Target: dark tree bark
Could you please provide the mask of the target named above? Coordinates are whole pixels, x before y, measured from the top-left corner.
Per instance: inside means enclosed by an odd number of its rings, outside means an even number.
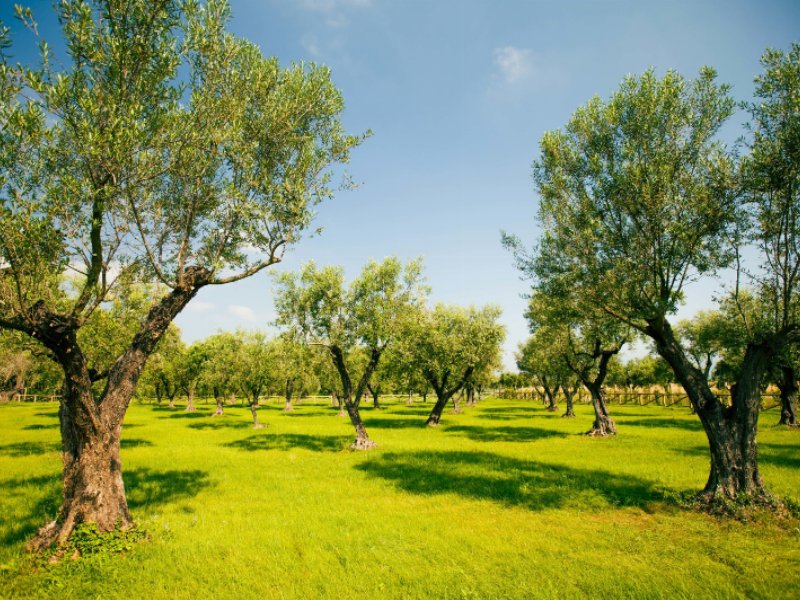
[[[473,367],[468,367],[463,376],[448,389],[448,385],[451,373],[447,369],[439,379],[436,374],[431,371],[425,371],[424,376],[435,392],[437,399],[426,422],[426,426],[437,426],[440,422],[442,413],[447,403],[462,387],[467,379],[472,375]]]
[[[61,315],[49,311],[42,302],[35,303],[24,320],[3,321],[3,325],[26,333],[37,339],[50,350],[64,372],[65,380],[59,414],[62,444],[63,480],[63,500],[55,520],[41,528],[27,546],[32,550],[44,549],[54,543],[63,544],[77,525],[86,522],[95,523],[101,532],[111,531],[118,526],[124,529],[133,525],[125,494],[119,450],[122,422],[147,359],[173,319],[187,304],[208,277],[208,270],[193,267],[186,271],[181,285],[152,307],[130,345],[108,371],[104,390],[95,398],[91,373],[84,354],[77,341],[77,333],[80,325],[74,317]]]
[[[795,370],[790,366],[783,366],[780,370],[780,375],[778,385],[780,391],[781,409],[781,414],[779,424],[783,425],[794,426],[798,426],[797,413],[797,399],[799,390]]]
[[[593,361],[599,361],[594,379],[590,379],[590,372],[594,363],[580,366],[567,359],[567,366],[578,376],[585,388],[589,391],[595,415],[595,420],[591,429],[585,435],[598,436],[617,435],[616,427],[608,412],[603,388],[603,384],[608,371],[608,364],[613,356],[619,353],[625,343],[624,341],[615,347],[607,350],[602,349],[599,340],[597,340],[592,353],[583,353]]]
[[[555,399],[558,393],[560,387],[560,383],[556,383],[555,387],[551,389],[547,376],[543,375],[540,378],[544,392],[542,399],[547,403],[546,411],[554,412],[558,410]]]
[[[797,331],[787,329],[767,336],[761,342],[747,344],[738,380],[731,388],[731,406],[725,405],[715,396],[704,374],[690,362],[666,320],[648,322],[644,332],[654,340],[658,352],[671,366],[678,382],[682,384],[702,424],[709,443],[710,457],[710,473],[701,497],[710,502],[718,498],[733,500],[746,496],[759,500],[768,500],[770,496],[764,485],[758,466],[757,422],[761,404],[761,391],[771,365],[790,340],[795,341]]]
[[[333,345],[328,347],[342,384],[342,393],[340,397],[340,412],[343,404],[356,432],[356,439],[351,447],[355,450],[370,450],[378,445],[369,438],[359,412],[359,406],[369,381],[377,366],[384,348],[371,348],[370,353],[370,358],[359,381],[354,390],[350,375],[345,362],[343,351],[337,346]]]
[[[376,409],[382,409],[382,408],[379,402],[380,390],[380,385],[374,385],[368,382],[367,388],[370,393],[373,397],[373,407]]]
[[[576,416],[574,410],[574,395],[577,391],[580,382],[578,382],[570,389],[567,385],[561,386],[565,396],[566,406],[565,412],[562,416],[562,418],[573,418]]]
[[[287,379],[285,385],[285,402],[284,411],[289,412],[294,410],[292,403],[292,397],[294,389],[294,381],[291,379]]]

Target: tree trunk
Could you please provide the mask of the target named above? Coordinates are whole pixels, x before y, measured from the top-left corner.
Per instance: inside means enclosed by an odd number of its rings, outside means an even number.
[[[292,398],[294,383],[292,380],[287,380],[285,387],[285,402],[284,411],[288,412],[294,410],[292,403]]]
[[[437,399],[426,422],[426,426],[434,427],[439,425],[442,413],[449,399],[447,395],[436,390]]]
[[[574,410],[574,402],[573,398],[575,391],[574,387],[571,391],[567,386],[561,386],[565,396],[566,406],[566,410],[562,417],[563,418],[573,418],[576,416]]]
[[[380,391],[379,386],[374,386],[368,385],[367,387],[369,391],[373,397],[373,407],[380,410],[382,408],[379,402]]]
[[[682,384],[706,432],[710,453],[710,473],[701,497],[709,503],[717,499],[738,500],[747,497],[764,502],[771,498],[763,483],[758,466],[756,437],[758,416],[761,402],[761,389],[770,365],[786,344],[788,332],[780,332],[771,335],[761,342],[748,344],[741,366],[739,378],[731,389],[732,406],[726,406],[717,399],[702,372],[689,361],[674,335],[669,323],[665,321],[649,321],[645,331],[655,342],[657,351],[671,366],[678,382]]]
[[[781,408],[780,425],[798,426],[797,413],[797,399],[799,390],[797,382],[797,378],[792,367],[781,367],[781,380],[778,386],[780,390]]]
[[[254,424],[253,429],[263,429],[265,426],[265,424],[259,423],[257,410],[259,403],[259,399],[258,395],[254,395],[249,405]]]
[[[214,412],[212,415],[213,417],[224,416],[224,399],[222,395],[215,395],[216,407]]]
[[[413,405],[413,396],[411,390],[410,392],[409,390],[408,395],[406,402],[406,405],[411,406],[409,405]]]
[[[378,446],[376,443],[370,439],[363,423],[357,406],[352,402],[346,402],[347,413],[356,431],[356,439],[351,447],[354,450],[369,450]]]
[[[345,412],[344,403],[341,395],[337,394],[336,398],[338,405],[338,411],[337,416],[342,417],[343,417],[347,416],[347,412]]]
[[[171,409],[174,409],[175,407],[174,399],[175,395],[176,394],[170,394],[169,397],[168,407]]]
[[[198,267],[188,267],[181,283],[189,287],[177,287],[152,307],[128,347],[117,359],[108,371],[105,387],[99,397],[95,399],[90,371],[77,341],[78,323],[74,318],[50,312],[42,300],[32,306],[23,320],[13,321],[12,326],[38,339],[51,351],[64,372],[65,380],[59,414],[62,442],[63,484],[63,501],[55,520],[41,528],[27,546],[32,550],[43,549],[55,542],[64,543],[77,525],[86,522],[96,523],[99,532],[109,532],[117,527],[128,528],[132,523],[125,496],[119,452],[122,422],[146,362],[171,322],[209,277],[209,271]]]
[[[196,412],[196,408],[194,403],[195,391],[195,386],[189,386],[187,394],[187,403],[186,412]]]
[[[586,433],[586,435],[597,436],[616,435],[617,431],[614,422],[610,417],[608,412],[602,387],[598,385],[589,385],[588,388],[591,395],[592,404],[595,414],[595,420],[591,430]]]

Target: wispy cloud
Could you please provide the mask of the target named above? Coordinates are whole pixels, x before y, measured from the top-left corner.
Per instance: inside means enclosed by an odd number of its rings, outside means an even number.
[[[554,61],[549,60],[542,55],[530,49],[511,46],[503,46],[493,49],[493,72],[488,90],[489,97],[495,100],[523,97],[535,90],[551,89],[564,83],[566,75]]]
[[[529,78],[533,75],[535,69],[534,56],[530,49],[522,48],[518,48],[511,46],[505,46],[494,49],[494,64],[497,70],[497,76],[504,82],[508,84],[514,84],[525,80]]]
[[[229,305],[228,308],[229,313],[233,314],[233,315],[248,321],[254,321],[256,317],[254,311],[249,307],[241,305]]]
[[[318,38],[314,35],[306,34],[301,38],[301,44],[304,50],[314,57],[318,57],[322,54],[319,45]]]

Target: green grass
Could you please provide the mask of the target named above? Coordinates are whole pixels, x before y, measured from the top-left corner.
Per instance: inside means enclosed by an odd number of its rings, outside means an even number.
[[[686,410],[612,405],[620,435],[609,440],[580,436],[591,425],[591,408],[580,405],[577,419],[563,419],[532,403],[491,400],[458,416],[446,413],[438,430],[422,427],[428,406],[395,404],[382,411],[363,409],[368,431],[381,447],[367,454],[348,451],[353,435],[349,423],[324,404],[301,404],[294,413],[283,414],[277,401],[260,411],[268,429],[252,431],[247,408],[230,408],[226,417],[212,419],[210,405],[193,414],[150,406],[132,405],[124,426],[122,457],[130,507],[151,537],[123,555],[103,555],[51,566],[34,566],[23,550],[24,540],[55,513],[60,492],[57,417],[55,405],[0,406],[0,596],[12,598],[363,598],[439,598],[624,597],[677,598],[796,597],[800,578],[800,531],[796,522],[739,522],[686,511],[665,500],[665,493],[702,489],[709,468],[705,440],[698,421]],[[800,432],[773,426],[778,417],[773,410],[763,416],[759,436],[763,476],[775,494],[800,498]]]

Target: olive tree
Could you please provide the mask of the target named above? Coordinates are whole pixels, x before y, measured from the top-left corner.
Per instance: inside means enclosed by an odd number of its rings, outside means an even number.
[[[119,450],[122,421],[145,363],[174,318],[204,286],[232,283],[253,275],[281,260],[285,247],[295,244],[311,222],[314,203],[332,195],[330,164],[344,162],[360,138],[344,135],[339,118],[344,104],[326,68],[303,64],[282,68],[276,59],[263,56],[258,46],[226,32],[229,10],[226,0],[65,0],[55,4],[66,47],[66,60],[54,60],[43,42],[40,63],[18,68],[9,64],[4,43],[0,48],[0,326],[32,335],[50,350],[66,375],[60,414],[63,464],[63,501],[56,519],[41,529],[28,547],[40,548],[65,541],[79,522],[94,522],[101,532],[133,524],[125,496]],[[141,320],[134,335],[109,368],[103,387],[96,393],[80,331],[115,288],[131,281],[158,282],[160,293]],[[72,286],[61,285],[64,271],[75,273]]]
[[[423,301],[426,291],[421,282],[421,262],[412,260],[404,266],[398,259],[389,257],[382,262],[370,261],[346,289],[343,269],[336,267],[319,268],[312,262],[304,266],[298,274],[284,273],[277,277],[276,307],[278,314],[278,324],[288,330],[301,332],[309,345],[323,348],[328,354],[340,379],[340,399],[357,433],[353,448],[359,450],[367,450],[377,445],[369,438],[359,412],[359,407],[371,377],[388,345],[394,341],[410,311]]]
[[[735,106],[725,85],[717,85],[714,69],[704,68],[693,82],[671,71],[659,79],[652,70],[640,76],[629,76],[607,102],[596,97],[575,112],[564,130],[547,132],[541,141],[541,156],[534,164],[534,179],[541,198],[540,219],[544,233],[533,255],[519,254],[520,264],[542,288],[572,286],[581,302],[618,319],[649,337],[684,387],[708,438],[711,461],[709,476],[702,497],[710,502],[717,498],[734,499],[744,495],[759,499],[768,497],[758,468],[756,435],[761,389],[771,361],[794,338],[794,322],[748,342],[739,376],[731,391],[730,405],[716,397],[704,373],[691,361],[668,320],[683,299],[686,285],[697,278],[712,275],[733,261],[739,210],[732,157],[714,137]]]
[[[437,426],[447,402],[464,387],[471,376],[485,365],[496,363],[505,337],[505,328],[498,322],[501,312],[499,307],[490,305],[480,308],[468,308],[438,304],[433,309],[419,308],[414,318],[407,321],[402,339],[406,353],[421,372],[434,391],[437,399],[426,422],[427,426]]]

